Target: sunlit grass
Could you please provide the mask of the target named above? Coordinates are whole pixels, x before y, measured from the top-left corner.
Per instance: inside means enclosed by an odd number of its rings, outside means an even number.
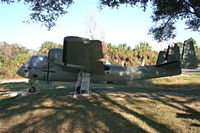
[[[38,84],[37,87],[40,92],[37,94],[27,96],[9,97],[4,97],[3,94],[15,91],[27,90],[29,85],[25,83],[0,84],[0,132],[76,132],[74,133],[97,132],[101,133],[104,132],[124,132],[128,133],[133,132],[151,132],[155,133],[159,132],[170,133],[176,132],[181,133],[189,133],[187,132],[198,133],[200,130],[200,86],[199,73],[184,73],[183,75],[171,77],[148,80],[129,82],[128,85],[104,84],[93,84],[93,95],[88,97],[82,97],[74,98],[68,94],[73,90],[75,83],[53,83],[49,85],[47,84]]]

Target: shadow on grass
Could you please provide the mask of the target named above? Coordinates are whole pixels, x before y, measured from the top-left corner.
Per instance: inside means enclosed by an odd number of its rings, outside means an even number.
[[[157,121],[152,120],[147,117],[136,112],[127,108],[126,106],[123,106],[120,104],[107,97],[102,95],[103,98],[107,101],[111,103],[112,105],[117,106],[125,112],[125,113],[130,114],[136,117],[137,118],[138,118],[146,123],[148,124],[146,125],[148,125],[154,129],[159,132],[166,133],[170,133],[168,132],[173,133],[175,132],[171,130],[164,125],[156,122]]]
[[[25,96],[23,97],[21,96],[14,99],[4,99],[0,101],[0,122],[4,123],[0,128],[2,132],[48,132],[133,132],[131,131],[140,132],[146,132],[143,129],[133,124],[118,114],[113,112],[102,105],[98,98],[86,98],[82,97],[78,99],[75,99],[70,96],[65,96],[72,90],[67,90],[66,88],[52,89],[51,88],[48,90],[40,90],[41,92],[37,95]]]
[[[156,100],[167,106],[181,110],[187,113],[177,113],[176,117],[179,118],[195,119],[200,121],[200,113],[196,110],[184,104],[198,100],[192,96],[200,96],[200,84],[181,86],[183,85],[155,85],[148,81],[141,81],[149,86],[144,87],[140,86],[132,87],[124,85],[102,85],[98,84],[93,86],[93,92],[97,94],[91,97],[81,97],[77,99],[67,96],[73,89],[73,84],[65,84],[67,87],[59,87],[63,84],[55,84],[46,86],[40,85],[40,93],[36,95],[24,96],[17,97],[14,99],[4,99],[0,100],[0,123],[4,123],[0,127],[1,132],[147,132],[147,131],[118,113],[115,112],[101,102],[105,102],[114,107],[115,106],[124,112],[133,116],[139,119],[158,132],[176,132],[168,128],[168,126],[157,122],[147,116],[143,115],[124,106],[116,102],[110,98],[103,92],[110,93],[125,93],[134,94],[138,93],[140,94],[133,97],[143,97]],[[0,88],[3,88],[7,91],[11,91],[26,90],[30,86],[26,83],[13,83],[11,84],[1,84]],[[165,94],[170,96],[189,97],[187,101],[182,102],[178,101],[172,97],[168,98],[168,101],[164,100]],[[129,97],[126,100],[131,103],[133,98]],[[193,123],[191,126],[199,127],[199,124]],[[170,103],[175,101],[179,106]],[[192,87],[194,89],[185,89]]]

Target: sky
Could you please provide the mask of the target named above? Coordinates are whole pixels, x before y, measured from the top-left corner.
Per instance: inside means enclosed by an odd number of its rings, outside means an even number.
[[[43,26],[39,23],[23,23],[23,21],[29,20],[29,16],[30,12],[28,5],[24,5],[22,2],[18,3],[18,2],[9,5],[0,3],[0,41],[6,42],[10,44],[16,43],[26,47],[30,49],[39,49],[42,43],[46,41],[51,41],[56,43],[63,44],[64,37],[68,36],[72,36],[89,37],[87,23],[89,21],[88,16],[95,15],[97,28],[96,32],[96,39],[100,39],[105,41],[107,43],[111,43],[115,45],[122,43],[127,43],[127,45],[133,47],[141,42],[148,42],[152,46],[153,50],[160,51],[170,43],[173,42],[182,42],[187,39],[191,37],[196,40],[198,45],[200,46],[200,37],[198,32],[193,32],[189,30],[185,30],[186,26],[185,27],[184,21],[179,21],[176,25],[177,29],[176,31],[177,37],[161,44],[153,40],[152,36],[148,35],[149,28],[154,25],[155,25],[150,18],[152,10],[149,7],[146,12],[143,12],[141,8],[126,6],[121,6],[117,9],[113,9],[108,7],[104,7],[103,10],[99,10],[98,5],[98,0],[75,0],[75,3],[68,8],[68,13],[60,17],[56,22],[56,26],[49,31]]]

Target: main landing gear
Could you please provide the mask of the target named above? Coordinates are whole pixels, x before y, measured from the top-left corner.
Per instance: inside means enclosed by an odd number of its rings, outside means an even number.
[[[77,83],[76,83],[74,95],[91,95],[91,91],[90,78],[90,73],[84,72],[79,72],[78,77]]]

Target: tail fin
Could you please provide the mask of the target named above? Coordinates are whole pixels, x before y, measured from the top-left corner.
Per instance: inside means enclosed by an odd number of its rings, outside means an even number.
[[[179,61],[180,63],[180,51],[179,46],[176,45],[178,44],[174,44],[174,46],[168,46],[168,47],[167,51],[160,51],[158,57],[157,63],[156,64],[157,66],[168,63],[176,61]]]
[[[176,44],[173,45],[175,46],[168,46],[168,48],[166,52],[164,51],[160,51],[156,65],[156,66],[160,66],[160,65],[172,62],[177,61],[181,62],[181,68],[190,69],[194,69],[198,67],[198,65],[195,52],[193,41],[187,40],[184,43],[184,44],[181,54],[180,53],[180,49],[178,45]]]
[[[189,40],[187,40],[184,42],[183,51],[182,49],[181,63],[181,67],[187,69],[194,69],[198,67],[198,65],[195,51],[193,41]]]

